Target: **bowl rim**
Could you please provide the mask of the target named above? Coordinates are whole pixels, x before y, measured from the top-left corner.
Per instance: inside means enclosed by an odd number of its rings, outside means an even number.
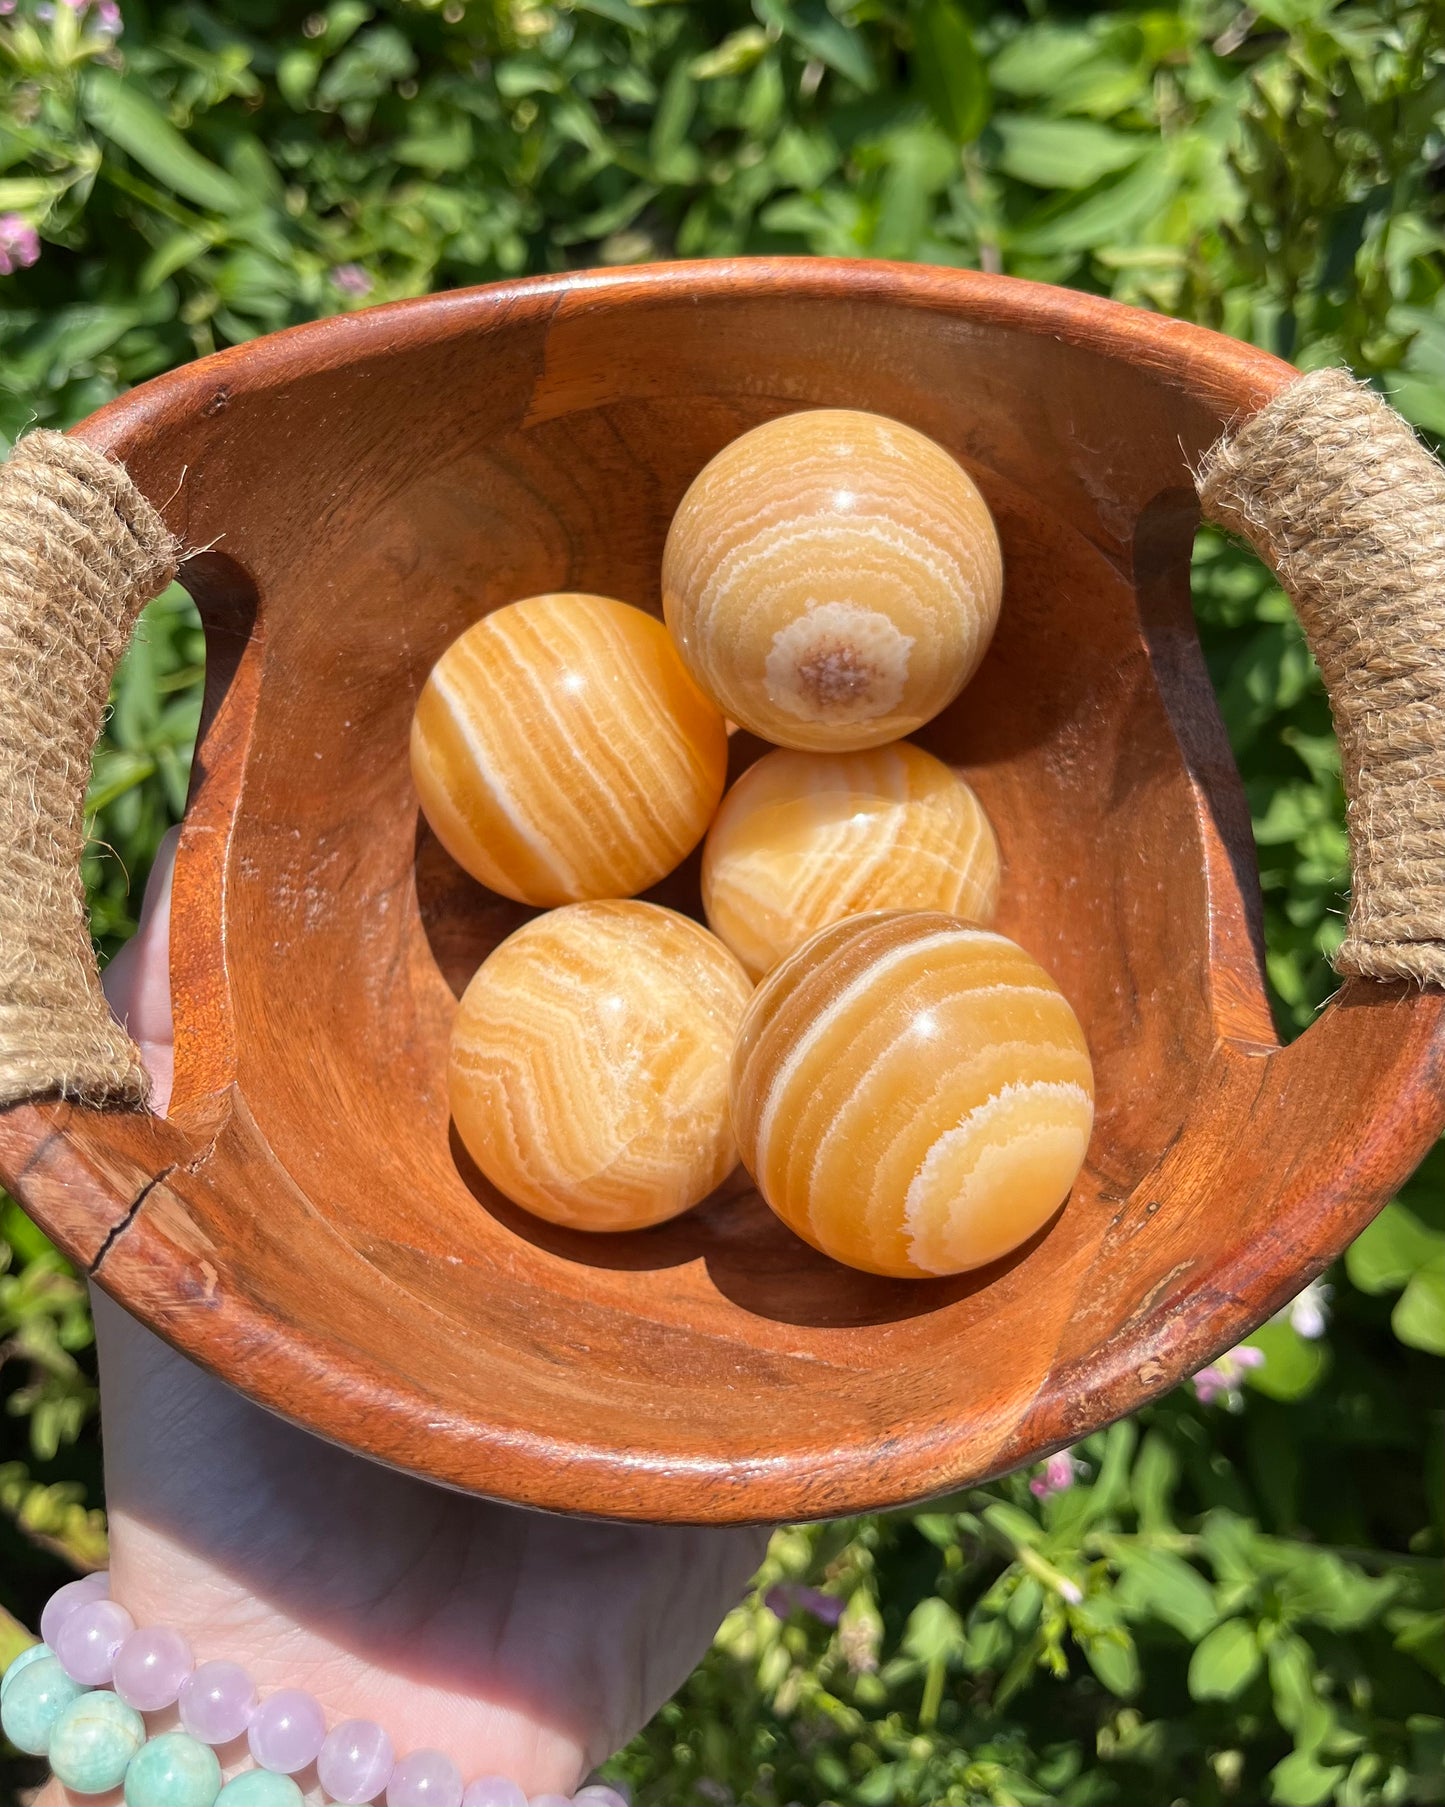
[[[1301,373],[1275,355],[1220,332],[1106,297],[1025,278],[944,266],[862,259],[769,256],[667,261],[522,277],[391,301],[308,321],[217,351],[138,384],[69,429],[74,436],[117,456],[156,419],[206,391],[209,399],[237,379],[248,392],[293,379],[302,365],[312,376],[391,349],[402,338],[409,350],[463,336],[493,316],[548,314],[558,322],[579,313],[626,307],[638,302],[794,295],[816,300],[878,301],[941,313],[965,313],[980,323],[1053,338],[1150,366],[1157,377],[1216,410],[1223,426],[1256,409]]]

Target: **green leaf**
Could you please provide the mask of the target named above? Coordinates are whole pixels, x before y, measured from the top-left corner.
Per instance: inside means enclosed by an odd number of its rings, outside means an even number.
[[[287,49],[277,60],[276,83],[281,94],[292,107],[298,110],[304,106],[314,88],[322,63],[321,55],[312,47],[300,46]]]
[[[1026,1512],[1006,1502],[995,1502],[987,1507],[982,1514],[984,1521],[1011,1547],[1034,1547],[1043,1541],[1044,1533],[1038,1522]]]
[[[1407,1283],[1417,1270],[1445,1252],[1445,1238],[1424,1225],[1399,1201],[1389,1203],[1346,1250],[1345,1268],[1353,1285],[1368,1294],[1396,1290]]]
[[[1045,95],[1051,93],[1087,59],[1095,53],[1098,44],[1090,29],[1041,24],[1022,31],[993,58],[989,74],[995,86],[1018,96]]]
[[[1138,1691],[1141,1679],[1137,1649],[1131,1636],[1120,1628],[1083,1636],[1082,1643],[1086,1660],[1104,1686],[1119,1698],[1128,1698]]]
[[[1097,1475],[1090,1485],[1069,1490],[1087,1495],[1089,1503],[1087,1522],[1094,1522],[1117,1513],[1129,1498],[1131,1466],[1139,1439],[1138,1427],[1128,1419],[1115,1422],[1104,1434],[1104,1450]]]
[[[666,182],[687,182],[696,179],[700,163],[697,152],[686,140],[697,104],[697,87],[685,62],[678,62],[672,68],[663,86],[655,112],[649,142],[649,151],[658,180]]]
[[[1121,133],[1101,124],[1079,120],[1055,120],[1022,114],[999,114],[993,122],[1002,144],[997,166],[1006,174],[1040,188],[1085,189],[1100,179],[1137,161],[1152,144],[1149,138]]]
[[[1179,1461],[1171,1445],[1156,1429],[1146,1434],[1131,1476],[1131,1493],[1142,1531],[1157,1532],[1172,1529],[1172,1496],[1179,1477]]]
[[[962,1653],[965,1643],[963,1625],[956,1612],[942,1599],[931,1597],[920,1602],[909,1616],[901,1642],[901,1649],[906,1656],[924,1665],[955,1658]]]
[[[94,128],[168,188],[203,207],[222,214],[238,212],[249,204],[244,190],[229,175],[197,153],[144,93],[107,68],[90,69],[82,93],[82,109]]]
[[[1261,1655],[1254,1627],[1242,1619],[1230,1619],[1214,1628],[1195,1649],[1188,1671],[1188,1689],[1193,1700],[1234,1699],[1260,1671]]]
[[[1432,1613],[1408,1612],[1392,1616],[1391,1624],[1396,1648],[1411,1657],[1445,1685],[1445,1611]],[[1445,1790],[1440,1798],[1445,1799]]]
[[[754,0],[754,11],[762,23],[781,31],[813,58],[844,76],[866,92],[871,92],[877,85],[876,73],[861,36],[839,20],[821,0],[801,0],[794,6],[783,0]]]
[[[1166,205],[1177,187],[1177,172],[1163,151],[1154,151],[1130,171],[1062,207],[1055,205],[1043,209],[1036,225],[1026,221],[1010,235],[1011,249],[1033,255],[1047,255],[1107,247]]]
[[[320,17],[324,22],[322,31],[313,41],[318,51],[324,56],[334,55],[372,17],[373,7],[365,0],[336,0]]]
[[[1251,1586],[1259,1573],[1262,1541],[1253,1525],[1230,1510],[1220,1507],[1210,1511],[1205,1518],[1200,1535],[1202,1545],[1221,1584]]]
[[[416,71],[417,59],[409,41],[401,31],[389,25],[378,25],[359,35],[329,63],[317,87],[317,100],[339,109],[348,103],[374,101]]]
[[[939,1550],[952,1549],[958,1542],[958,1533],[955,1519],[947,1513],[919,1512],[912,1517],[913,1527]]]
[[[199,256],[217,242],[216,234],[183,228],[167,235],[157,246],[140,270],[136,279],[136,291],[143,296],[152,293],[172,275],[191,264]]]
[[[0,1675],[25,1650],[33,1646],[37,1641],[36,1636],[0,1606]]]
[[[631,5],[629,0],[569,0],[569,4],[575,9],[588,12],[634,31],[645,29],[645,16],[638,6]]]
[[[705,82],[744,73],[753,68],[766,53],[769,41],[766,33],[759,26],[749,26],[734,32],[711,50],[700,54],[686,67],[693,81]]]
[[[976,140],[988,120],[990,100],[988,71],[977,49],[966,13],[951,0],[924,0],[914,16],[915,72],[924,97],[939,126],[957,145],[967,145]]]
[[[1343,1765],[1321,1765],[1309,1751],[1296,1750],[1271,1770],[1269,1776],[1270,1799],[1287,1807],[1316,1807],[1332,1798],[1336,1785],[1345,1772]]]
[[[1217,1620],[1218,1611],[1213,1590],[1198,1571],[1180,1557],[1170,1552],[1139,1546],[1121,1546],[1116,1553],[1122,1576],[1115,1593],[1121,1605],[1138,1617],[1153,1616],[1174,1627],[1192,1643],[1197,1643]]]
[[[46,205],[58,194],[63,191],[63,184],[47,178],[32,177],[0,180],[0,210],[26,210]]]
[[[1396,1336],[1407,1345],[1438,1355],[1445,1355],[1445,1255],[1440,1255],[1415,1272],[1392,1312],[1391,1323]]]
[[[1272,1696],[1277,1718],[1293,1735],[1297,1751],[1317,1751],[1334,1728],[1334,1718],[1329,1706],[1320,1696],[1315,1688],[1316,1668],[1311,1647],[1301,1636],[1283,1633],[1273,1640],[1268,1650],[1268,1669]]]
[[[1264,1366],[1250,1371],[1246,1382],[1252,1389],[1280,1401],[1290,1402],[1304,1397],[1317,1387],[1329,1367],[1329,1344],[1322,1339],[1304,1339],[1284,1320],[1265,1324],[1247,1339],[1266,1356]]]
[[[926,232],[931,198],[951,177],[955,167],[955,153],[938,132],[928,125],[896,133],[890,142],[888,164],[880,194],[871,247],[875,255],[903,260],[917,255]]]

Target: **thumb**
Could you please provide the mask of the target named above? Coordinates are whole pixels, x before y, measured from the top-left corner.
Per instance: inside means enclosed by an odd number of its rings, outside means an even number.
[[[172,1087],[174,1059],[174,1032],[170,998],[169,925],[173,872],[180,831],[176,826],[163,837],[148,881],[137,934],[114,956],[103,975],[103,986],[112,1011],[136,1042],[152,1084],[151,1108],[164,1115]]]

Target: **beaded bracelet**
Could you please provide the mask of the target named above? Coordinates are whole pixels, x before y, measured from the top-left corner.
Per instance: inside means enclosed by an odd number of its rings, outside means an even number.
[[[372,1720],[348,1719],[328,1731],[320,1703],[302,1689],[279,1689],[261,1700],[248,1672],[235,1663],[215,1659],[195,1667],[188,1641],[168,1627],[136,1627],[130,1613],[109,1598],[108,1576],[100,1573],[65,1585],[52,1596],[41,1617],[42,1641],[22,1651],[0,1678],[0,1727],[19,1750],[48,1757],[53,1775],[75,1794],[99,1794],[122,1786],[127,1807],[301,1807],[303,1793],[293,1776],[313,1766],[330,1801],[352,1807],[384,1800],[387,1807],[627,1807],[625,1796],[607,1785],[592,1783],[570,1797],[550,1792],[531,1796],[504,1776],[484,1776],[465,1784],[452,1760],[436,1750],[413,1751],[397,1760],[388,1733]],[[215,1748],[244,1736],[257,1766],[224,1782]],[[176,1706],[183,1728],[148,1737],[142,1715]]]

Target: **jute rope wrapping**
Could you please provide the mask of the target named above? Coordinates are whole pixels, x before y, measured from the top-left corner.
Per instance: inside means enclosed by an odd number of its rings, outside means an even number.
[[[1340,741],[1353,874],[1348,933],[1334,964],[1343,973],[1445,984],[1445,472],[1388,404],[1343,371],[1331,368],[1302,377],[1211,449],[1198,476],[1198,489],[1205,515],[1247,538],[1281,578],[1322,671]]]
[[[22,439],[0,471],[0,1106],[47,1094],[93,1102],[142,1102],[148,1087],[135,1047],[106,1009],[89,934],[80,874],[85,789],[114,671],[142,606],[171,581],[177,565],[177,543],[118,463],[59,433],[37,431]]]

